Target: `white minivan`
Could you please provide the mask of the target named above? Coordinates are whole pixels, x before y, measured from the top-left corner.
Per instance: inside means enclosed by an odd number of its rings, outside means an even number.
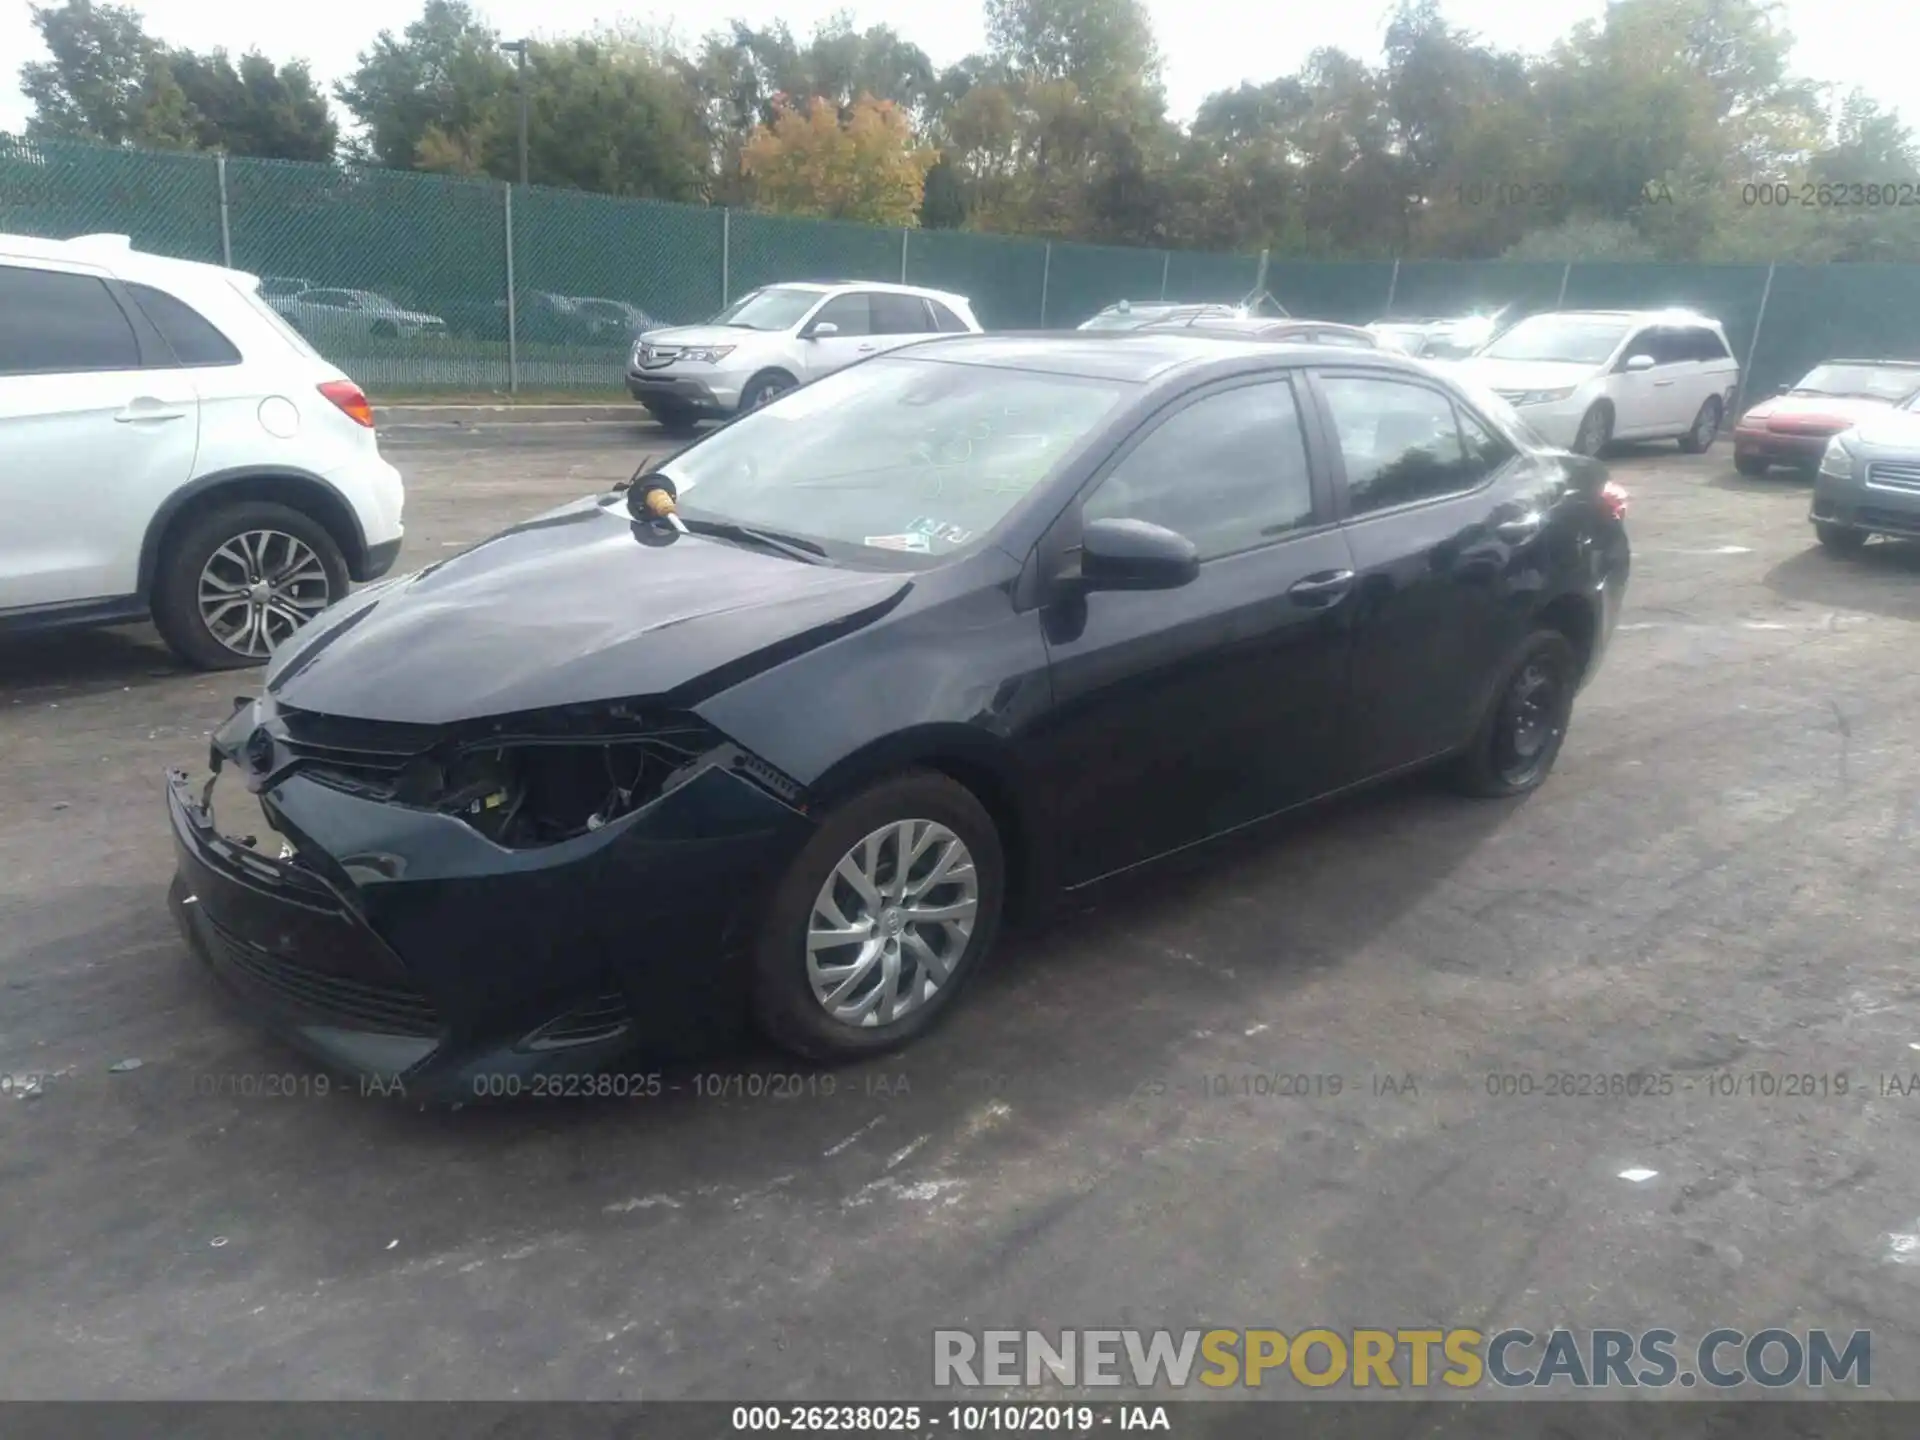
[[[1584,455],[1596,455],[1613,440],[1678,439],[1682,450],[1696,454],[1709,448],[1734,409],[1741,372],[1720,322],[1687,310],[1655,311],[1564,311],[1541,313],[1520,321],[1468,358],[1450,363],[1455,369],[1506,399],[1532,428],[1551,443]]]

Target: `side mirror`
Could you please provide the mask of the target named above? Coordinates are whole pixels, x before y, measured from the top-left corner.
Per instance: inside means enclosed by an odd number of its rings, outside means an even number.
[[[834,322],[818,322],[808,328],[803,338],[810,339],[819,339],[832,337],[839,333],[839,328]]]
[[[1197,551],[1192,541],[1172,530],[1140,520],[1109,518],[1088,521],[1082,532],[1080,580],[1088,590],[1156,590],[1178,588],[1192,582],[1198,575]]]
[[[1654,368],[1656,362],[1651,355],[1641,353],[1629,357],[1625,365],[1625,371],[1630,372],[1640,372]]]

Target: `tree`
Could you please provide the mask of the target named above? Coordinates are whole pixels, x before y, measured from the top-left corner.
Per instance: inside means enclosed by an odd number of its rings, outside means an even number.
[[[816,97],[803,107],[785,106],[773,125],[758,128],[743,150],[742,162],[757,204],[786,213],[894,226],[916,225],[927,172],[935,161],[934,151],[916,144],[905,115],[896,104],[862,96],[843,123],[833,102]]]
[[[529,179],[534,183],[622,195],[693,201],[704,200],[710,177],[710,144],[693,87],[681,71],[661,57],[650,44],[604,33],[559,44],[531,46],[528,59],[529,125]],[[517,92],[497,96],[483,149],[491,173],[504,179],[517,173]]]
[[[338,126],[305,61],[295,61],[279,67],[255,50],[244,55],[236,68],[223,48],[204,56],[185,50],[165,51],[165,62],[189,105],[195,143],[202,149],[223,149],[232,154],[291,160],[324,161],[331,159],[338,143]]]
[[[24,64],[19,71],[21,90],[34,106],[27,133],[36,138],[89,140],[113,144],[178,142],[186,137],[179,86],[156,72],[161,48],[147,35],[137,11],[91,0],[66,0],[58,6],[30,6],[30,15],[52,59]]]
[[[457,147],[485,146],[503,100],[514,84],[512,65],[500,50],[497,33],[479,21],[465,0],[428,0],[420,16],[397,37],[383,30],[347,79],[335,86],[336,96],[367,129],[366,157],[393,168],[411,168],[431,127]]]
[[[992,54],[1016,75],[1038,81],[1071,81],[1081,94],[1094,99],[1143,88],[1158,91],[1162,59],[1142,0],[985,0],[987,34]]]

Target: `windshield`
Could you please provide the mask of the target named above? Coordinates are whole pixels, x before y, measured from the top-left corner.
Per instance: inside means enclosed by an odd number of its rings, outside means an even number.
[[[1607,361],[1628,333],[1629,325],[1620,320],[1547,315],[1524,320],[1479,352],[1480,358],[1519,361],[1542,361],[1599,365]]]
[[[871,551],[942,557],[976,541],[992,528],[1113,410],[1130,387],[1118,382],[898,357],[872,360],[825,377],[729,425],[660,468],[677,486],[685,519],[723,521]]]
[[[782,287],[771,287],[750,293],[718,313],[709,323],[761,331],[782,331],[792,328],[821,300],[823,292]]]
[[[1867,398],[1893,403],[1903,400],[1920,390],[1920,368],[1828,364],[1816,367],[1792,388],[1794,393],[1833,396]]]

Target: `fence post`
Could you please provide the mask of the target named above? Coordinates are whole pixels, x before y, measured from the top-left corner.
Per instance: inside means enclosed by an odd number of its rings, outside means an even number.
[[[1775,265],[1769,263],[1745,364],[1742,371],[1736,395],[1735,410],[1743,408],[1745,395],[1751,380],[1752,369],[1755,356],[1774,277]]]
[[[1394,303],[1397,292],[1397,284],[1400,267],[1400,259],[1396,256],[1393,262],[1389,288],[1383,318],[1391,318],[1394,312]]]
[[[509,183],[502,186],[505,199],[505,234],[506,302],[508,355],[508,386],[510,394],[518,394],[517,315],[517,301],[514,252],[513,189]]]
[[[900,283],[904,285],[908,283],[908,251],[910,231],[908,227],[903,226],[901,230],[901,248]]]
[[[1039,328],[1045,329],[1050,275],[1051,244],[1049,240],[1045,245],[1043,260],[1043,271],[1040,301],[1040,315]]]
[[[722,207],[721,281],[722,295],[722,308],[730,303],[730,208]]]
[[[1266,282],[1269,266],[1270,252],[1269,248],[1263,248],[1260,255],[1258,268],[1252,294],[1257,297],[1267,292]]]
[[[219,205],[222,253],[222,264],[229,269],[233,267],[233,260],[230,227],[230,212],[227,182],[227,156],[223,151],[215,155]]]
[[[1563,268],[1563,272],[1555,307],[1556,311],[1563,308],[1570,275],[1572,261],[1567,261]]]
[[[1163,252],[1163,270],[1160,294],[1160,298],[1163,302],[1167,297],[1171,252]]]

